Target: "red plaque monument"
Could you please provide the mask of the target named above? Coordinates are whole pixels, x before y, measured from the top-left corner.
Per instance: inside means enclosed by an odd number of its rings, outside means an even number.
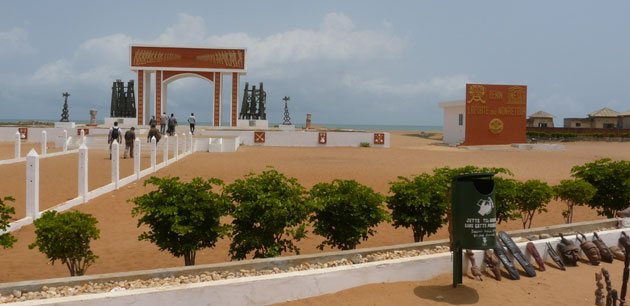
[[[503,144],[522,143],[526,142],[526,119],[527,87],[523,85],[499,85],[477,84],[466,84],[466,122],[465,141],[461,145],[494,145]]]

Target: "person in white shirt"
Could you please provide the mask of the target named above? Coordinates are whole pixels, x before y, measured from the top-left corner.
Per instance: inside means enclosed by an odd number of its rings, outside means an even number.
[[[114,140],[115,140],[120,144],[122,140],[122,131],[118,126],[118,122],[114,122],[114,126],[113,127],[109,129],[108,137],[108,141],[110,154],[110,161],[112,157],[112,145]]]
[[[194,134],[195,127],[196,121],[194,115],[194,113],[191,113],[190,117],[188,118],[188,122],[190,125],[190,130],[191,134]]]
[[[160,132],[163,136],[165,134],[166,130],[166,126],[169,119],[169,118],[166,113],[167,112],[163,112],[162,116],[160,118]]]

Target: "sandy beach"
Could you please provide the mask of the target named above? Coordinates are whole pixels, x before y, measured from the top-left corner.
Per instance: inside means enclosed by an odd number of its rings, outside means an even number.
[[[570,177],[570,167],[605,157],[623,159],[630,155],[630,144],[613,142],[587,142],[565,143],[566,151],[530,151],[509,149],[486,151],[478,151],[434,145],[439,141],[420,137],[418,132],[391,132],[391,148],[322,148],[240,147],[236,153],[211,153],[197,152],[159,171],[157,176],[178,176],[185,181],[197,176],[220,178],[228,184],[250,172],[258,173],[271,166],[288,176],[296,177],[307,189],[319,182],[330,182],[333,178],[354,179],[386,195],[389,189],[389,183],[399,176],[409,176],[444,166],[458,167],[467,165],[505,167],[511,170],[519,180],[540,179],[554,185]],[[92,243],[93,250],[99,257],[86,273],[91,274],[183,266],[183,258],[176,258],[167,253],[159,251],[155,245],[136,239],[144,228],[136,228],[137,220],[131,217],[132,204],[126,201],[151,190],[138,181],[76,207],[77,210],[92,214],[98,219],[102,237]],[[12,249],[0,250],[0,282],[6,282],[68,276],[67,268],[60,264],[50,265],[44,255],[35,250],[29,250],[27,246],[35,240],[34,228],[31,224],[14,233],[19,240]],[[40,207],[43,209],[75,197],[77,193],[77,154],[41,159],[41,176]],[[0,196],[10,195],[16,198],[17,219],[24,215],[25,163],[0,165],[3,175]],[[390,223],[383,223],[378,228],[378,235],[360,243],[359,248],[414,242],[411,229],[394,229]],[[106,150],[91,150],[89,160],[89,184],[91,190],[110,182],[110,162]],[[223,239],[212,249],[206,249],[197,253],[197,264],[203,264],[229,261],[228,250],[229,240]],[[532,227],[563,223],[562,213],[564,203],[552,201],[548,207],[549,212],[535,216]],[[321,252],[314,247],[321,242],[321,237],[312,234],[298,243],[302,254]],[[574,222],[603,218],[588,208],[578,207],[575,212]],[[132,159],[121,160],[121,178],[133,172]],[[500,230],[522,229],[520,219],[499,226]],[[446,227],[428,239],[442,239],[447,237]],[[142,168],[148,167],[149,158],[146,151],[142,153]],[[430,286],[442,286],[445,279],[437,278]],[[11,151],[9,143],[3,143],[0,152]],[[416,284],[400,284],[411,289],[412,298]],[[587,284],[594,290],[591,272]],[[493,282],[483,282],[485,287]],[[158,160],[163,160],[159,151]],[[540,279],[536,278],[532,286]],[[518,286],[525,284],[514,282]]]

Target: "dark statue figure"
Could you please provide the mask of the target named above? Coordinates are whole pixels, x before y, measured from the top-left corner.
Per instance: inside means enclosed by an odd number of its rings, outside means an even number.
[[[287,102],[291,99],[290,98],[289,96],[285,96],[282,100],[286,101],[285,102],[284,109],[284,120],[283,125],[291,125],[290,119],[290,115],[288,110],[288,106]]]
[[[261,81],[259,89],[256,89],[256,86],[252,86],[251,91],[249,88],[249,83],[246,81],[243,97],[241,109],[239,116],[239,119],[244,120],[266,120],[266,111],[265,107],[266,101],[266,93],[263,89],[263,84]]]
[[[625,253],[624,249],[617,247],[619,246],[614,245],[610,247],[609,248],[615,259],[622,261],[626,260],[625,259]]]
[[[67,92],[62,93],[62,95],[65,99],[64,104],[62,111],[61,118],[60,122],[69,122],[69,118],[68,101],[68,97],[71,95]]]
[[[614,259],[613,260],[613,255],[611,251],[608,247],[598,235],[595,231],[594,231],[592,240],[599,250],[601,256],[601,260],[608,263],[612,263]]]
[[[573,266],[577,266],[579,259],[579,248],[572,242],[568,240],[560,233],[561,240],[558,244],[558,249],[564,263]]]
[[[619,242],[623,247],[625,251],[624,269],[623,271],[622,286],[619,298],[620,302],[620,305],[626,305],[626,298],[628,282],[630,277],[630,237],[626,233],[622,231],[621,233],[621,237],[619,238]]]
[[[136,117],[135,95],[134,92],[134,81],[130,80],[125,88],[123,80],[116,80],[113,84],[112,89],[111,106],[110,113],[110,117],[123,118],[132,118]]]
[[[585,253],[589,260],[592,265],[598,265],[600,264],[601,256],[597,247],[594,243],[588,240],[587,239],[584,234],[580,233],[575,235],[578,242],[580,242],[580,246],[583,252]],[[580,238],[580,234],[583,239],[580,239]]]

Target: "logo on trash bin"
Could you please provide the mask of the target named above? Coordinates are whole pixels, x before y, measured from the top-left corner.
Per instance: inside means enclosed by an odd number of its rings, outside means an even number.
[[[476,203],[479,208],[478,214],[482,216],[483,216],[487,215],[491,213],[494,206],[494,204],[490,196],[489,198],[488,196],[487,200],[481,199]]]

